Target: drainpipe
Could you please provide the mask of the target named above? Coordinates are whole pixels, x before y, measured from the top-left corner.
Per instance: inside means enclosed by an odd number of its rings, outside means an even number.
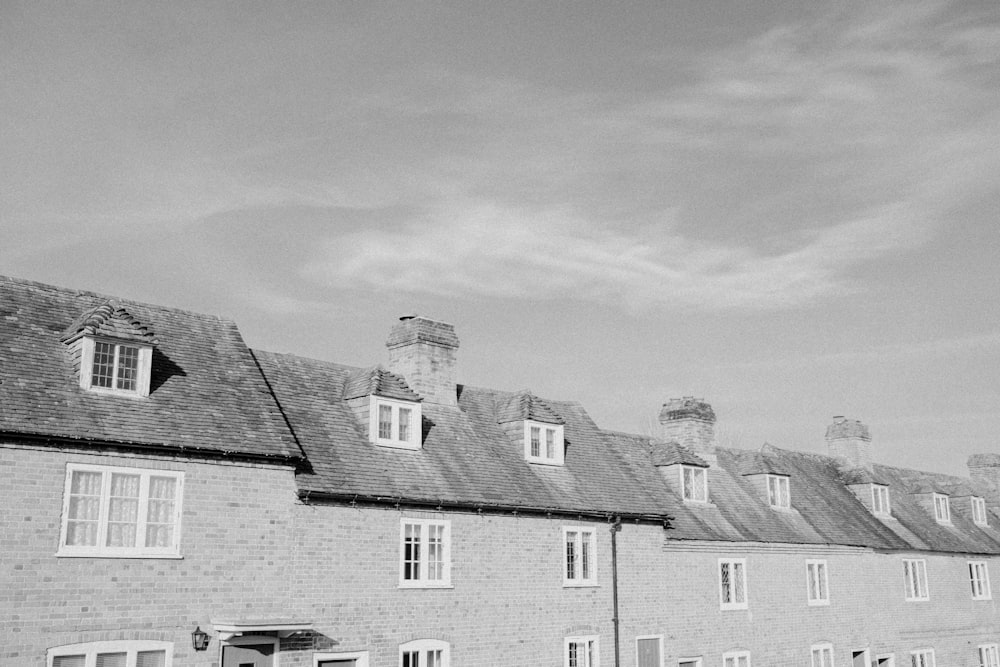
[[[612,567],[613,614],[614,638],[614,644],[615,656],[614,667],[620,667],[620,662],[619,611],[618,594],[617,544],[617,535],[621,528],[621,518],[617,515],[610,527],[611,539]]]

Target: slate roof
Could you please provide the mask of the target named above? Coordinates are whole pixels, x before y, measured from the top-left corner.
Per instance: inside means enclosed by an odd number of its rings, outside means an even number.
[[[708,463],[675,441],[664,442],[655,440],[650,442],[649,446],[650,450],[650,459],[653,466],[666,466],[680,464],[695,466],[706,468],[710,466]]]
[[[220,318],[32,282],[0,276],[0,433],[48,436],[159,447],[172,447],[278,457],[296,457],[302,455],[234,323]],[[149,397],[142,398],[89,392],[80,388],[64,338],[83,330],[129,336],[150,343],[155,339]]]
[[[419,452],[373,445],[348,405],[341,398],[345,385],[359,369],[291,355],[254,351],[313,469],[297,476],[302,492],[368,497],[395,498],[416,501],[543,509],[562,512],[664,514],[656,489],[646,489],[637,482],[584,410],[576,403],[544,401],[565,424],[566,466],[531,465],[524,460],[522,446],[512,440],[498,423],[498,406],[505,405],[518,394],[461,386],[458,409],[427,402],[422,407],[424,441]]]
[[[560,425],[566,422],[543,400],[533,395],[529,391],[525,390],[508,396],[497,399],[497,423],[504,423],[527,420],[543,423]]]
[[[412,391],[402,376],[392,373],[380,367],[373,367],[354,371],[346,380],[343,398],[350,399],[373,395],[405,401],[418,402],[424,400]]]

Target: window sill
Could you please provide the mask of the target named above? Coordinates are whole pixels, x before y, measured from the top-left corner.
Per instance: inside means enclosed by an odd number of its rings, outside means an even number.
[[[830,606],[830,600],[809,600],[807,603],[809,607],[826,607]]]
[[[931,598],[927,597],[924,597],[926,598],[908,598],[904,601],[909,602],[929,602]]]
[[[992,596],[985,596],[977,597],[973,596],[972,599],[974,601],[990,601],[992,600]]]
[[[564,465],[564,463],[560,461],[552,459],[546,459],[526,458],[525,461],[530,464],[541,465],[552,467],[560,467]]]
[[[686,507],[696,508],[717,509],[717,505],[710,501],[702,501],[686,499],[681,499]]]
[[[563,586],[565,588],[595,588],[599,587],[599,583],[595,581],[586,581],[582,582],[572,581],[565,581],[564,579]]]
[[[168,559],[179,560],[185,557],[180,554],[149,554],[138,552],[117,553],[107,552],[57,552],[54,557],[61,558],[80,558],[103,559],[139,559],[143,560],[158,559]]]
[[[421,445],[417,444],[413,444],[406,442],[376,439],[373,444],[382,447],[405,450],[418,451],[422,449]]]
[[[748,604],[738,604],[736,605],[721,605],[720,608],[721,611],[744,611],[748,610]]]
[[[416,590],[429,589],[453,589],[454,585],[450,583],[437,583],[433,584],[419,583],[398,583],[398,589]]]

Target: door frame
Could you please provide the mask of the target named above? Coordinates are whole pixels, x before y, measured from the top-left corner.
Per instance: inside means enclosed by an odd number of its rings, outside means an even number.
[[[369,651],[359,651],[357,652],[325,652],[313,654],[313,666],[317,667],[321,661],[328,660],[348,660],[352,659],[357,660],[357,667],[369,667]]]
[[[639,660],[639,640],[657,640],[658,644],[659,663],[659,667],[663,667],[665,658],[663,648],[663,641],[664,637],[661,633],[660,635],[639,635],[635,637],[635,662],[638,666]]]
[[[264,644],[271,643],[274,647],[272,667],[279,667],[280,663],[279,651],[280,643],[280,639],[273,635],[267,635],[252,634],[236,636],[219,642],[219,665],[223,664],[224,651],[226,646],[234,646]]]

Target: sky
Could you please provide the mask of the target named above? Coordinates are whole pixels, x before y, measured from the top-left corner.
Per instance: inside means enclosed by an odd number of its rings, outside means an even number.
[[[451,322],[460,336],[459,382],[581,402],[602,428],[653,434],[660,405],[672,397],[695,395],[714,405],[720,445],[754,448],[763,445],[823,453],[825,428],[837,414],[869,424],[876,462],[965,475],[968,454],[1000,451],[1000,289],[1000,3],[974,0],[877,3],[802,0],[742,3],[720,0],[636,2],[50,3],[0,2],[0,274],[231,317],[252,347],[363,366],[386,362],[385,337],[399,315],[416,314]]]

